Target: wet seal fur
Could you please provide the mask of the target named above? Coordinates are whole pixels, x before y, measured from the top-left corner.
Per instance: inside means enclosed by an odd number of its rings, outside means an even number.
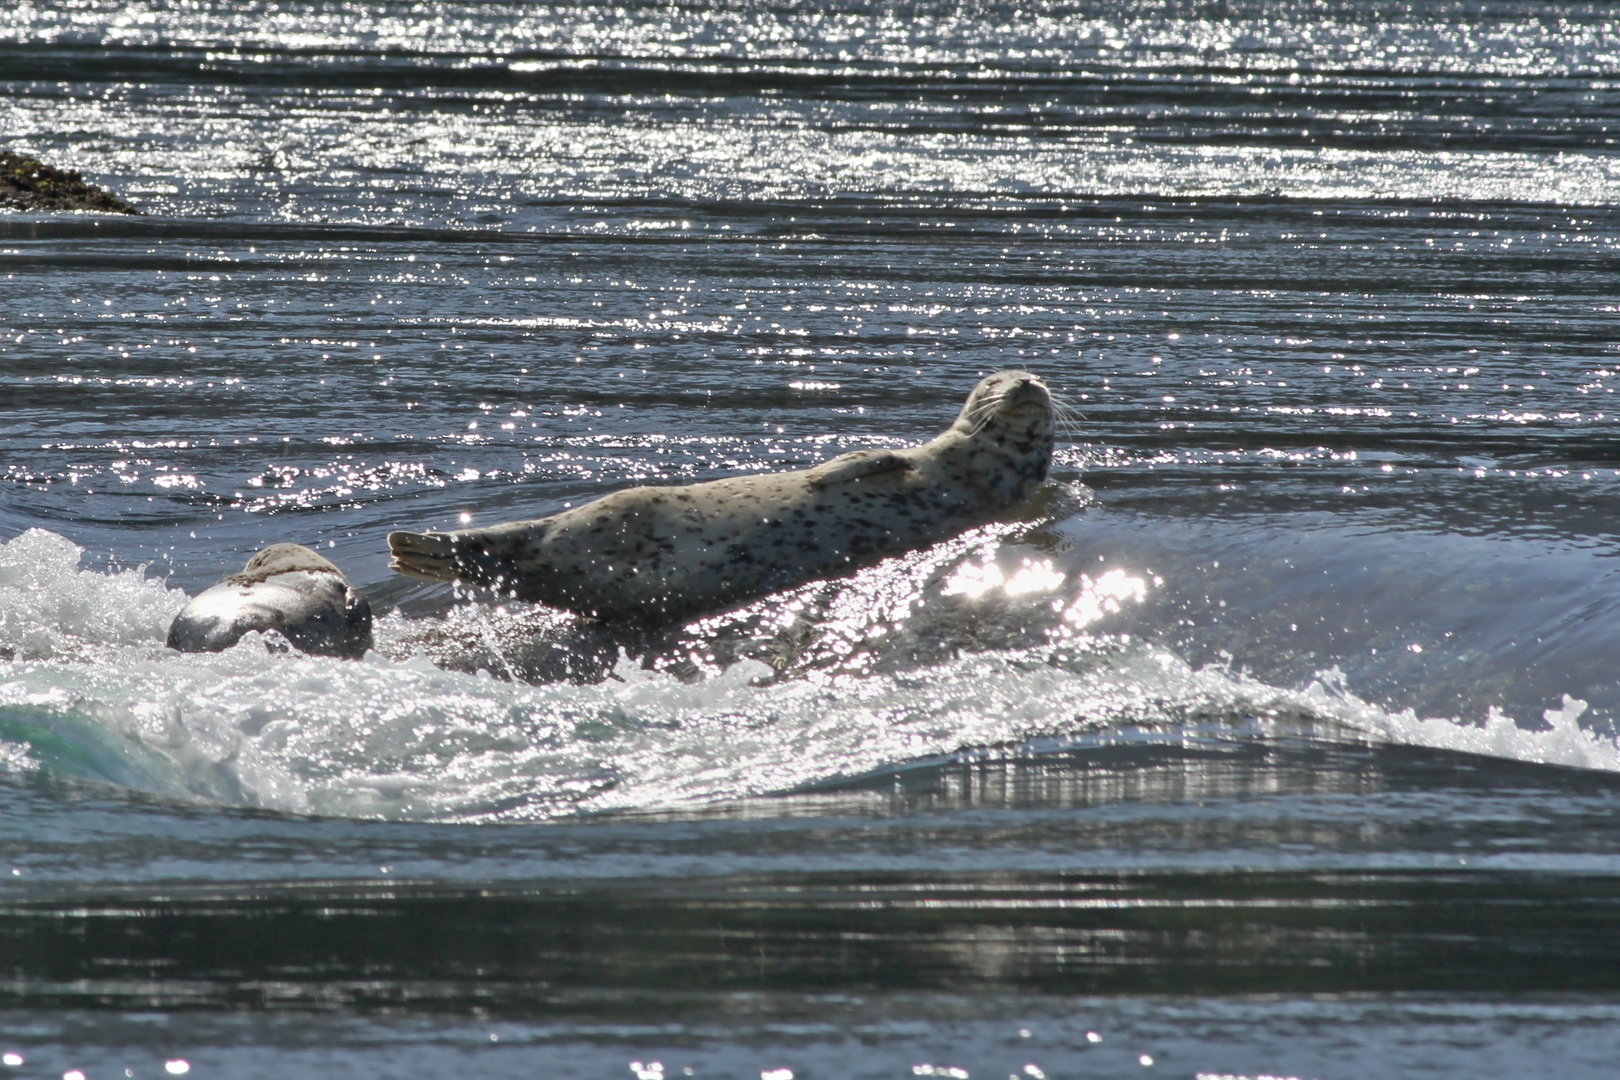
[[[166,645],[181,652],[215,652],[230,648],[247,632],[277,630],[297,649],[312,654],[359,659],[373,644],[371,611],[364,593],[352,586],[337,566],[305,546],[280,542],[255,553],[241,572],[229,576],[192,599],[171,624]]]
[[[390,532],[391,566],[401,573],[431,580],[458,580],[608,621],[665,622],[876,562],[885,556],[927,545],[993,520],[1028,497],[1048,474],[1054,439],[1054,410],[1046,385],[1027,371],[1002,371],[980,381],[950,428],[929,443],[897,451],[877,450],[846,453],[811,470],[735,477],[687,486],[631,488],[550,517],[445,533]]]

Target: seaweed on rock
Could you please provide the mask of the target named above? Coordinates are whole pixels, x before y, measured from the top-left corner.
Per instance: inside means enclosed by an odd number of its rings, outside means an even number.
[[[30,157],[0,150],[0,208],[38,212],[44,211],[79,210],[110,213],[139,214],[139,209],[101,188],[85,182],[77,171],[61,170]]]

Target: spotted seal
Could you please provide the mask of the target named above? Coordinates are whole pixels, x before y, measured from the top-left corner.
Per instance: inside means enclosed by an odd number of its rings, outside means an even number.
[[[276,543],[252,555],[241,572],[229,576],[192,599],[172,621],[167,640],[168,647],[184,652],[216,652],[231,647],[248,631],[278,630],[299,651],[357,659],[373,646],[370,603],[332,563],[307,547],[291,543]]]
[[[1002,371],[980,381],[950,428],[927,444],[900,450],[863,450],[845,454],[807,471],[733,477],[688,486],[631,488],[549,517],[444,533],[390,532],[391,567],[404,574],[432,580],[459,580],[608,621],[665,622],[875,562],[885,556],[929,544],[994,519],[1029,496],[1048,473],[1054,438],[1053,406],[1046,385],[1027,371]]]

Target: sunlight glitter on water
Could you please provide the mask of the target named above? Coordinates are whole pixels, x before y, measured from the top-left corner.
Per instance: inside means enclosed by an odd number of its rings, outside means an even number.
[[[992,589],[998,589],[1010,597],[1038,591],[1051,592],[1065,583],[1066,575],[1055,569],[1050,560],[1026,560],[1009,578],[994,561],[982,565],[966,564],[946,580],[941,595],[952,596],[958,595],[974,598],[980,597]]]
[[[1575,128],[1594,72],[1613,64],[1612,20],[1460,18],[1456,24],[1416,26],[1400,18],[1265,21],[1265,28],[1174,13],[1043,16],[1011,22],[962,11],[905,21],[886,14],[768,10],[683,12],[657,6],[599,10],[441,5],[432,20],[376,4],[242,22],[231,6],[204,5],[184,19],[133,18],[112,2],[75,8],[71,19],[45,5],[18,4],[0,22],[0,38],[23,43],[99,32],[152,67],[128,95],[9,98],[0,103],[0,126],[25,146],[65,130],[97,131],[99,139],[62,148],[68,164],[115,169],[167,212],[212,215],[230,203],[270,203],[272,218],[556,228],[555,218],[518,209],[523,203],[605,199],[768,200],[865,194],[920,200],[1130,194],[1372,199],[1554,200],[1573,205],[1609,205],[1619,189],[1604,152],[1560,145],[1556,158],[1543,152],[1553,106],[1455,120],[1423,106],[1432,93],[1500,94],[1468,80],[1528,80],[1569,100]],[[819,93],[751,102],[747,95],[780,80],[838,88],[871,83],[910,91],[830,103]],[[367,90],[301,93],[301,77],[310,66],[356,78]],[[1001,85],[1031,100],[999,106],[987,100],[964,127],[957,98]],[[193,98],[177,87],[198,65],[238,76]],[[606,126],[570,113],[580,95],[609,103],[627,122]],[[1249,130],[1250,140],[1183,141],[1186,126]],[[1144,77],[1173,99],[1168,108],[1127,104]],[[1522,135],[1529,147],[1479,155],[1466,143]],[[1385,146],[1383,133],[1433,125],[1439,137]],[[1401,109],[1344,108],[1347,85]],[[164,140],[166,167],[155,168],[145,147],[155,131]],[[716,98],[708,81],[732,82],[742,93]],[[1255,123],[1257,100],[1277,115]],[[284,78],[259,86],[269,65]],[[511,59],[532,50],[556,59]]]

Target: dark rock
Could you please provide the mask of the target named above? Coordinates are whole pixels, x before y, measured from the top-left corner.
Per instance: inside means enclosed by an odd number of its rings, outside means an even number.
[[[141,214],[140,210],[99,187],[86,183],[78,172],[61,170],[25,156],[0,150],[0,207],[34,212],[68,210],[84,210],[110,213]]]

